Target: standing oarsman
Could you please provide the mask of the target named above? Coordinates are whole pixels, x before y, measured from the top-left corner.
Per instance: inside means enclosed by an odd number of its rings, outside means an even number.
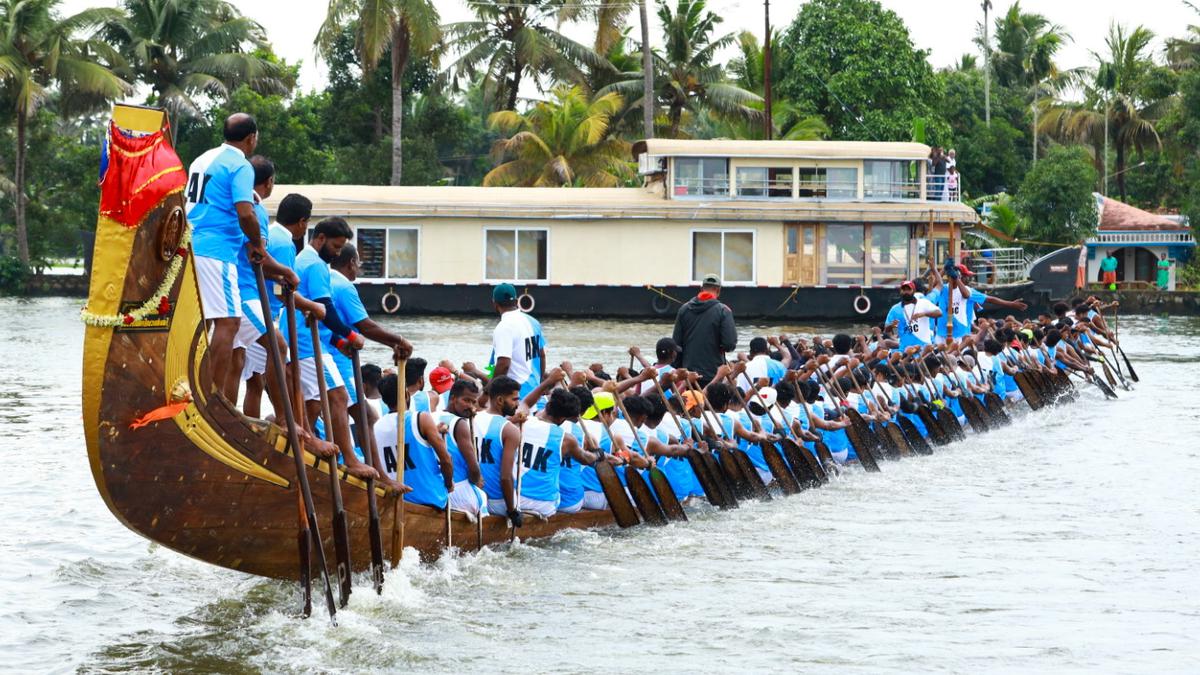
[[[207,350],[211,379],[209,390],[223,392],[232,364],[234,341],[238,331],[242,309],[238,291],[237,256],[239,250],[248,246],[250,260],[259,261],[266,257],[265,244],[254,208],[254,170],[246,158],[254,152],[258,139],[258,130],[254,118],[244,113],[235,113],[225,120],[223,131],[225,143],[204,153],[191,164],[185,194],[188,219],[192,226],[192,250],[203,316],[211,329]]]
[[[681,306],[675,321],[672,338],[682,349],[680,367],[700,374],[702,385],[707,384],[715,375],[718,367],[726,362],[725,354],[734,350],[737,343],[737,332],[731,309],[719,301],[721,290],[721,280],[716,274],[709,274],[704,277],[700,291],[697,296]]]
[[[941,309],[924,297],[916,298],[916,283],[907,279],[899,285],[900,301],[891,308],[885,320],[886,324],[897,326],[899,338],[899,348],[904,350],[914,346],[924,347],[933,343],[935,320],[943,315]]]
[[[936,341],[940,343],[949,338],[960,339],[971,332],[978,309],[986,305],[993,305],[1020,312],[1027,310],[1027,304],[1018,300],[1012,301],[989,295],[968,286],[966,279],[974,275],[965,265],[960,264],[956,266],[947,266],[944,285],[941,275],[934,272],[934,285],[926,298],[938,306],[942,313],[936,323]]]
[[[331,273],[327,263],[336,257],[353,234],[348,225],[342,218],[323,219],[316,227],[308,245],[296,257],[296,271],[300,279],[299,290],[302,295],[325,307],[325,319],[318,324],[320,339],[323,344],[332,344],[345,353],[352,349],[362,349],[364,339],[342,321],[333,303],[332,296]],[[378,475],[374,468],[358,460],[353,450],[354,446],[350,431],[348,414],[349,398],[347,388],[329,351],[323,350],[321,364],[316,363],[310,327],[299,324],[305,319],[300,311],[291,320],[297,320],[298,347],[302,385],[309,420],[316,420],[320,415],[321,404],[318,377],[325,377],[333,430],[325,429],[325,435],[340,447],[347,472],[364,479]]]
[[[546,361],[545,340],[540,323],[535,319],[519,309],[516,288],[504,282],[493,289],[493,307],[501,318],[493,333],[492,377],[506,376],[516,381],[521,386],[520,393],[522,398],[534,390],[545,376]]]

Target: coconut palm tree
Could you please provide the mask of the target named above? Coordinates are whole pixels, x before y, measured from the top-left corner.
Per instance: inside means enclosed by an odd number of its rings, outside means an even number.
[[[1161,101],[1148,100],[1142,95],[1146,78],[1155,65],[1149,53],[1155,35],[1142,25],[1130,31],[1119,25],[1113,24],[1106,39],[1107,55],[1093,54],[1099,65],[1090,71],[1093,80],[1083,86],[1083,101],[1060,103],[1052,108],[1039,129],[1064,140],[1092,145],[1099,175],[1108,176],[1105,170],[1109,143],[1114,151],[1115,173],[1119,193],[1122,200],[1126,199],[1125,171],[1131,149],[1141,154],[1150,144],[1161,148],[1161,141],[1154,123]]]
[[[1200,64],[1200,26],[1192,24],[1187,27],[1187,37],[1168,39],[1166,53],[1168,64],[1177,70],[1183,70],[1193,68]],[[1184,0],[1184,3],[1200,16],[1200,7],[1188,1]]]
[[[16,140],[12,186],[18,255],[26,265],[30,261],[25,199],[25,174],[27,130],[30,120],[49,99],[54,89],[62,96],[81,96],[87,99],[113,99],[131,92],[131,86],[112,71],[111,66],[119,62],[119,57],[112,48],[96,36],[97,28],[120,15],[118,10],[97,8],[89,9],[67,17],[60,16],[56,10],[60,0],[0,0],[0,100],[15,117]]]
[[[443,25],[442,30],[449,42],[448,46],[460,54],[447,72],[455,82],[465,79],[472,82],[482,74],[486,94],[496,109],[515,111],[521,84],[527,78],[532,79],[541,92],[546,80],[583,86],[587,79],[586,68],[610,68],[605,58],[594,50],[567,37],[554,27],[562,16],[564,0],[478,0],[470,4],[476,20]]]
[[[674,9],[663,0],[658,1],[658,14],[665,36],[664,50],[654,53],[654,77],[656,104],[665,109],[666,135],[673,138],[680,137],[685,114],[694,116],[703,111],[710,111],[718,115],[743,118],[761,124],[764,114],[761,109],[762,97],[726,80],[724,70],[716,60],[716,52],[734,43],[736,35],[731,33],[718,37],[712,36],[722,18],[707,9],[705,0],[678,0]],[[639,107],[643,105],[643,79],[640,75],[610,86],[601,92],[617,91],[631,101],[630,106]]]
[[[781,140],[818,140],[828,136],[830,129],[821,116],[807,113],[799,106],[787,100],[776,99],[772,105],[773,138]],[[727,68],[735,84],[756,95],[763,96],[765,88],[764,69],[764,51],[755,35],[747,30],[738,34],[737,43],[738,55],[730,60]],[[744,116],[726,117],[712,128],[710,136],[753,139],[763,139],[763,127],[761,123],[753,124]],[[782,73],[779,59],[772,62],[772,82],[778,82]],[[771,38],[773,50],[778,54],[777,35],[773,30]],[[759,111],[763,110],[763,104],[747,103],[747,107]]]
[[[500,163],[482,179],[485,186],[558,187],[568,186],[615,187],[634,173],[628,158],[628,144],[608,136],[610,120],[622,109],[623,101],[619,95],[611,93],[589,100],[580,87],[561,85],[552,90],[552,100],[540,102],[523,115],[510,110],[494,112],[489,118],[489,127],[508,136],[495,142],[492,155]]]
[[[125,12],[108,22],[104,31],[106,39],[118,48],[128,65],[119,72],[128,79],[140,81],[150,86],[154,101],[175,114],[196,118],[202,114],[203,104],[195,98],[202,95],[226,98],[238,86],[247,85],[261,94],[285,94],[291,87],[286,70],[282,65],[253,51],[268,47],[265,31],[258,23],[242,15],[226,0],[123,0]]]
[[[402,184],[402,135],[404,104],[403,80],[406,69],[413,58],[424,58],[432,56],[441,38],[439,14],[430,0],[330,0],[326,19],[318,33],[317,46],[327,56],[333,48],[339,35],[350,25],[355,35],[355,48],[366,78],[373,72],[386,52],[390,52],[392,104],[392,162],[391,185]]]

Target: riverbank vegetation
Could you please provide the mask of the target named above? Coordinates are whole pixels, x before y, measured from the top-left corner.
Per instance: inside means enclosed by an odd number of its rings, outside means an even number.
[[[649,106],[654,136],[683,138],[764,138],[766,83],[772,84],[771,136],[790,139],[915,140],[956,150],[963,199],[1001,202],[999,228],[1020,239],[1073,243],[1094,223],[1093,190],[1148,209],[1178,211],[1200,220],[1200,29],[1192,27],[1176,36],[1155,36],[1143,27],[1113,25],[1103,48],[1085,68],[1063,68],[1058,57],[1071,32],[1015,1],[987,16],[979,25],[978,49],[950,68],[934,69],[899,17],[873,0],[809,0],[794,17],[776,17],[770,72],[765,72],[761,36],[730,32],[704,0],[649,0],[664,30],[651,39],[652,87],[644,81],[637,1],[473,0],[471,21],[444,24],[433,0],[330,0],[327,20],[313,40],[328,74],[326,87],[308,91],[297,89],[298,66],[279,59],[265,30],[224,0],[124,0],[121,6],[65,15],[60,0],[0,0],[0,219],[0,254],[28,263],[81,253],[79,231],[92,228],[97,200],[96,170],[105,114],[114,99],[168,107],[180,155],[190,159],[220,140],[219,122],[234,109],[254,113],[281,180],[288,183],[569,186],[638,184],[628,145],[644,135],[644,107]],[[593,41],[575,41],[562,31],[564,25],[592,27]]]

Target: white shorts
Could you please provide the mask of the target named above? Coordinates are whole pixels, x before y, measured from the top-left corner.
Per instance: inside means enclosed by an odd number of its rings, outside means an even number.
[[[605,510],[609,508],[606,496],[603,492],[585,491],[583,500],[580,507],[585,510]]]
[[[449,502],[451,510],[480,515],[488,515],[486,494],[481,489],[464,479],[454,484],[454,489],[449,495]]]
[[[519,501],[520,506],[519,510],[523,512],[534,513],[547,518],[555,514],[557,510],[557,500],[551,501],[537,500],[522,496]],[[507,515],[506,504],[503,499],[488,499],[488,513],[495,515]]]
[[[301,388],[305,401],[320,400],[320,392],[316,374],[314,357],[308,357],[300,360],[300,372]],[[332,390],[344,386],[341,376],[330,354],[322,353],[324,375],[327,390]]]
[[[196,274],[203,315],[206,320],[226,318],[236,318],[241,316],[241,302],[237,279],[237,270],[235,264],[203,256],[194,256]]]
[[[259,302],[241,302],[241,313],[239,330],[234,340],[234,348],[247,348],[258,341],[267,331],[263,317],[261,306]]]
[[[245,347],[245,355],[242,376],[243,381],[250,379],[253,375],[265,373],[266,364],[268,355],[266,348],[257,342],[253,342]]]
[[[774,475],[769,471],[765,471],[757,467],[754,467],[764,485],[770,485],[774,479]]]
[[[581,497],[579,501],[571,505],[564,505],[560,504],[557,510],[558,513],[570,514],[577,513],[582,509],[584,501]]]

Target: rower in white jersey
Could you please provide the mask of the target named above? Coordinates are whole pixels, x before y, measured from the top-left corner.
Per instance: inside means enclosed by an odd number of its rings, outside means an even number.
[[[471,420],[475,416],[479,393],[479,387],[471,380],[457,380],[449,389],[448,401],[445,409],[432,413],[439,426],[445,426],[445,439],[453,464],[454,486],[449,496],[450,508],[466,513],[473,517],[487,515],[487,497],[483,490],[483,479],[480,469],[474,437],[471,432]]]
[[[545,377],[546,364],[545,357],[545,340],[540,323],[518,307],[516,289],[510,284],[499,284],[493,291],[493,307],[502,316],[494,331],[491,361],[493,377],[507,376],[519,383],[522,398],[532,392]]]

